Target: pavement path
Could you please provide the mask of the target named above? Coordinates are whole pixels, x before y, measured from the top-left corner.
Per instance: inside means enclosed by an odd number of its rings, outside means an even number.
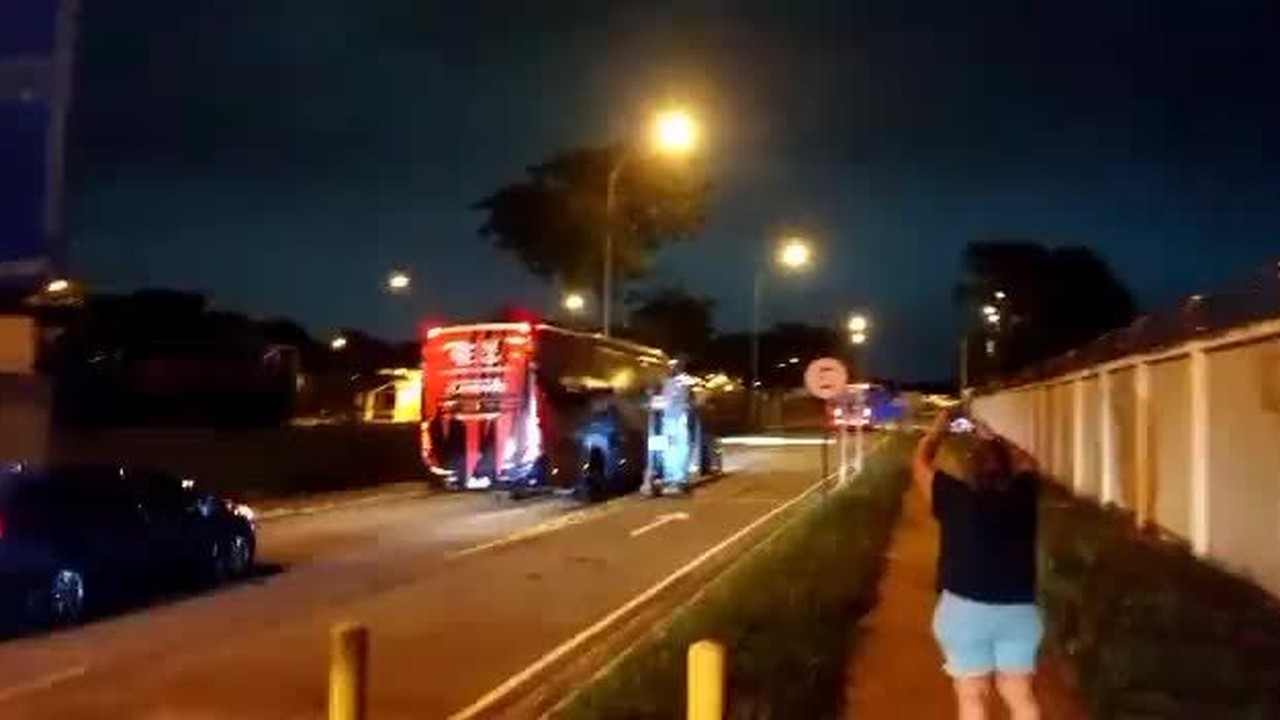
[[[854,631],[855,653],[846,675],[845,718],[863,720],[902,718],[940,719],[955,717],[956,711],[951,686],[942,669],[942,658],[930,631],[936,598],[936,559],[940,532],[922,495],[913,486],[904,498],[903,511],[888,551],[886,572],[880,583],[878,605]],[[1036,682],[1045,720],[1080,720],[1086,717],[1059,665],[1050,659],[1043,662]]]

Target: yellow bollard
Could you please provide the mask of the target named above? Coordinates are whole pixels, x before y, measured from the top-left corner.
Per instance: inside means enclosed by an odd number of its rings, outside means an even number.
[[[688,650],[687,701],[688,708],[687,715],[688,720],[723,720],[724,715],[725,671],[725,650],[719,643],[709,640],[701,640],[691,645]]]
[[[368,631],[365,626],[353,623],[343,623],[333,626],[331,632],[331,661],[329,679],[329,691],[328,720],[364,720],[366,713],[367,674],[368,654]]]

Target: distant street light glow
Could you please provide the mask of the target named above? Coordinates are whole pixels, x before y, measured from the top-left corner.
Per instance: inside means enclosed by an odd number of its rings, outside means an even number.
[[[855,345],[861,345],[866,343],[867,339],[867,335],[863,332],[855,332],[850,335],[850,342]]]
[[[405,271],[395,270],[388,275],[386,284],[389,291],[396,293],[403,292],[409,289],[411,282],[410,276]]]
[[[993,313],[988,315],[987,315],[986,319],[989,324],[993,325],[997,325],[1000,323],[1001,317],[998,313]]]
[[[347,339],[343,336],[340,335],[333,338],[330,343],[331,350],[340,351],[346,348],[348,343]]]
[[[998,314],[998,309],[994,305],[988,304],[983,306],[981,310],[983,314],[989,318]]]
[[[655,118],[653,143],[656,150],[664,153],[677,154],[688,154],[697,146],[699,131],[698,124],[691,114],[685,110],[677,108],[660,111]]]
[[[865,315],[859,314],[855,314],[850,317],[846,328],[852,333],[865,333],[869,326],[869,322]]]
[[[585,297],[581,294],[576,292],[572,292],[565,295],[562,301],[562,307],[567,311],[571,313],[578,313],[585,309],[586,303]]]
[[[1007,295],[1004,291],[997,291],[993,294],[996,300],[1002,300],[1006,299]]]
[[[60,294],[66,292],[70,289],[70,282],[66,279],[60,278],[50,281],[45,288],[46,292],[50,294]]]
[[[777,259],[779,264],[788,269],[799,269],[807,267],[812,259],[812,249],[808,242],[802,238],[793,237],[784,240],[778,252]]]

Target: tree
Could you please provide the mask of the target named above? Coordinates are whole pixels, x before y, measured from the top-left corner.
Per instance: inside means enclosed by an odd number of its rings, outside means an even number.
[[[606,190],[610,171],[617,163],[622,150],[618,147],[577,149],[558,152],[543,163],[529,167],[525,179],[501,187],[472,206],[486,215],[478,234],[514,254],[529,271],[540,278],[559,281],[570,287],[600,289],[605,229]],[[666,244],[690,240],[698,235],[705,223],[710,188],[699,171],[687,162],[634,154],[625,164],[618,180],[613,220],[613,267],[618,284],[644,276],[650,269],[658,251]]]
[[[1107,332],[1131,323],[1137,312],[1133,296],[1102,259],[1088,248],[1075,246],[1050,248],[1032,242],[971,241],[963,255],[964,275],[955,295],[965,312],[970,349],[970,366],[976,379],[990,379],[991,375],[1015,372],[1080,346]],[[984,320],[983,306],[992,305],[998,312],[998,323]]]
[[[691,295],[679,287],[662,287],[634,298],[635,306],[630,310],[627,334],[637,341],[660,348],[673,355],[694,359],[704,351],[714,332],[712,313],[714,302],[709,298]]]

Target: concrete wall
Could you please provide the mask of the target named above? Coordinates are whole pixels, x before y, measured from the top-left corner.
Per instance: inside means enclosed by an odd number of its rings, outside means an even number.
[[[416,424],[402,425],[350,425],[231,430],[164,428],[117,428],[98,430],[55,430],[50,439],[50,457],[53,462],[122,464],[155,467],[195,478],[210,488],[244,498],[353,488],[391,481],[411,480],[426,475],[419,456],[419,432]]]
[[[1077,493],[1131,509],[1138,523],[1155,525],[1190,542],[1195,551],[1249,576],[1276,594],[1280,594],[1280,323],[1280,319],[1247,325],[1168,349],[1123,358],[1030,385],[1008,389],[974,399],[974,410],[994,427],[1038,457],[1045,468]]]

